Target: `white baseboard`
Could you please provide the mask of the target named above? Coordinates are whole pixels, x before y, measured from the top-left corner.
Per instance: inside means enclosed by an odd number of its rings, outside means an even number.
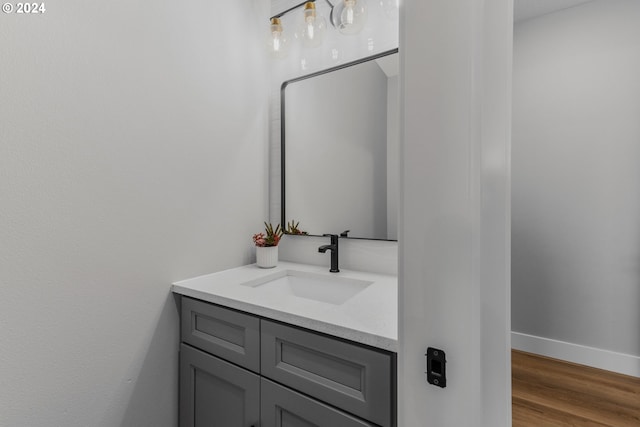
[[[511,340],[512,348],[514,349],[563,360],[636,377],[640,377],[640,357],[566,342],[531,335],[515,332],[511,332]]]

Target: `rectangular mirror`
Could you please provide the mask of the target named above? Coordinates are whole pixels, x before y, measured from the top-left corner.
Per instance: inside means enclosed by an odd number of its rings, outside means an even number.
[[[285,82],[281,90],[282,128],[282,172],[282,225],[299,221],[299,228],[310,235],[339,234],[348,231],[346,237],[385,240],[397,240],[398,150],[399,129],[398,70],[398,49]]]

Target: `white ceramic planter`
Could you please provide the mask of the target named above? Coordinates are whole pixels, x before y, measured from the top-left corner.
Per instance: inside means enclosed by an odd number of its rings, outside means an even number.
[[[256,263],[258,267],[263,268],[271,268],[276,267],[278,260],[278,246],[272,246],[270,247],[256,247]]]

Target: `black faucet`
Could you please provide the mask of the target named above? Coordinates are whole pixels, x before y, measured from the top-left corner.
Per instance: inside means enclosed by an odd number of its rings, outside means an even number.
[[[331,265],[330,272],[335,273],[340,271],[338,267],[338,235],[332,234],[323,234],[323,236],[331,238],[331,244],[321,246],[317,249],[320,253],[324,253],[328,250],[332,251],[331,252]]]

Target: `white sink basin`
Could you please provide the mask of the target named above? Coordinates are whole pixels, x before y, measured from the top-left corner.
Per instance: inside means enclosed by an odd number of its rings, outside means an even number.
[[[336,276],[326,275],[293,270],[283,270],[262,277],[242,284],[242,285],[251,287],[277,295],[286,296],[293,296],[336,305],[340,305],[363,290],[373,282]]]

